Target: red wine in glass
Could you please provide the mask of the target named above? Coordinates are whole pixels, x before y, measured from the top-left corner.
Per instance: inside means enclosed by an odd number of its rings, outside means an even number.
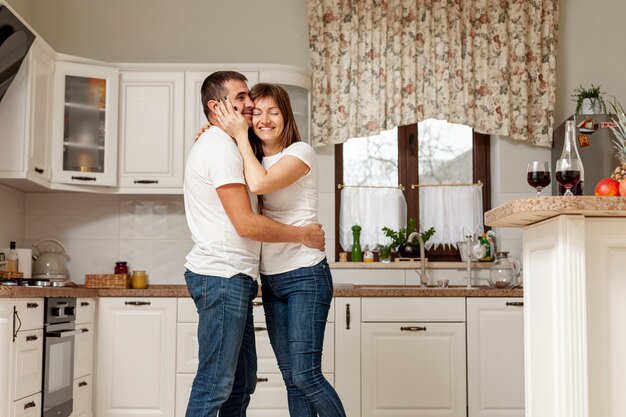
[[[536,196],[540,196],[542,189],[549,185],[551,181],[551,175],[549,165],[547,162],[539,162],[535,161],[528,164],[527,175],[527,180],[528,184],[535,188],[537,192]]]

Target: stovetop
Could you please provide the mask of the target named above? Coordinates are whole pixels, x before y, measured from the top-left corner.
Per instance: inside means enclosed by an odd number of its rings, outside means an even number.
[[[48,279],[34,278],[0,278],[0,286],[15,286],[38,287],[68,287],[72,285],[71,281],[52,281]]]

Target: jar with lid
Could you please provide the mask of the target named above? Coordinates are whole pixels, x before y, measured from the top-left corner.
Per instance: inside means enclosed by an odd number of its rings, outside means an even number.
[[[488,281],[491,287],[496,288],[510,288],[514,286],[521,269],[520,261],[514,257],[509,257],[507,251],[502,251],[500,252],[496,252],[496,259],[491,268],[490,268]]]
[[[126,261],[119,261],[115,263],[114,274],[127,274],[129,273],[127,263]]]

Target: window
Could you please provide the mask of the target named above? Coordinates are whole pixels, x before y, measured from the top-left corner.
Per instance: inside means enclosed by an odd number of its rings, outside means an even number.
[[[336,223],[336,258],[341,250],[339,235],[340,184],[356,186],[395,186],[402,184],[407,202],[407,216],[419,220],[419,187],[412,188],[411,184],[475,183],[479,181],[483,183],[482,192],[483,211],[490,210],[490,173],[489,136],[473,132],[469,127],[436,120],[427,120],[418,124],[408,125],[382,132],[376,136],[365,138],[353,138],[340,145],[336,145],[335,155],[336,175],[335,219]],[[440,261],[456,261],[460,259],[456,246],[445,248],[441,246],[428,252],[429,259]]]

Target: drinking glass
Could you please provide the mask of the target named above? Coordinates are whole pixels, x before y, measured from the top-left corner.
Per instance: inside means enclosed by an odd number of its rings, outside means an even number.
[[[551,181],[551,176],[549,164],[548,162],[543,162],[533,161],[528,164],[527,173],[527,180],[528,184],[535,188],[537,192],[536,197],[540,196],[543,189],[549,185]]]
[[[580,160],[573,158],[566,158],[557,160],[556,167],[556,178],[558,183],[565,187],[566,191],[563,196],[571,196],[575,195],[570,190],[581,180],[581,165]]]

